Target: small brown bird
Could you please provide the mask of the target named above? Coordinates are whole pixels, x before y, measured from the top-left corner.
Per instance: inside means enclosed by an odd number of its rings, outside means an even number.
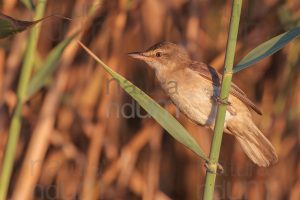
[[[165,92],[166,92],[177,107],[191,120],[200,125],[213,129],[217,111],[217,101],[220,91],[220,83],[222,76],[211,67],[203,63],[191,60],[187,51],[183,48],[175,44],[168,42],[163,42],[153,46],[144,52],[137,52],[128,54],[132,57],[144,61],[155,70],[156,76]],[[250,112],[250,108],[261,115],[261,111],[249,100],[244,92],[238,87],[232,83],[229,96],[224,128],[224,132],[235,136],[244,151],[253,162],[260,166],[266,167],[278,160],[277,155],[272,145],[257,127],[252,120],[252,116]],[[169,90],[169,83],[176,83],[176,90]]]

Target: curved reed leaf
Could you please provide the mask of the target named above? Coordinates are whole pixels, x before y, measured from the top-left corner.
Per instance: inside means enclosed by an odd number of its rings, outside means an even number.
[[[113,78],[117,80],[118,84],[133,98],[138,102],[140,106],[148,112],[167,132],[178,141],[183,144],[203,159],[209,161],[207,157],[194,139],[187,131],[172,115],[153,100],[150,97],[137,87],[118,73],[114,71],[104,63],[84,45],[78,41],[78,42],[86,52],[96,60]]]
[[[57,15],[52,15],[44,17],[38,20],[32,21],[24,21],[15,19],[2,13],[0,13],[0,39],[8,37],[20,32],[21,32],[31,27],[36,24],[49,18],[56,17],[60,18],[61,19],[65,19],[71,21],[71,19],[63,16]]]
[[[252,65],[256,63],[264,58],[269,56],[280,50],[282,48],[289,42],[294,39],[300,35],[300,27],[297,27],[279,35],[261,44],[252,50],[234,67],[233,72],[235,73]]]
[[[5,15],[2,13],[0,13],[0,40],[1,38],[5,38],[7,37],[23,31],[41,21],[47,18],[43,18],[39,20],[33,21],[25,21],[17,20],[9,16]]]

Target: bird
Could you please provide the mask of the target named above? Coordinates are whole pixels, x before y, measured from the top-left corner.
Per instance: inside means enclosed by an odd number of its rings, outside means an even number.
[[[150,67],[154,69],[156,77],[161,87],[180,111],[192,121],[198,125],[207,127],[213,130],[215,122],[219,100],[220,89],[222,77],[214,68],[202,62],[192,60],[187,50],[182,46],[169,42],[165,41],[156,44],[144,51],[138,52],[134,52],[127,54],[133,58],[146,62]],[[254,163],[260,167],[267,167],[277,162],[278,157],[274,148],[270,142],[253,122],[251,110],[262,116],[262,113],[260,110],[235,83],[231,83],[230,93],[229,94],[224,126],[224,132],[235,137],[245,153]],[[170,82],[173,86],[176,82],[176,89],[170,90]]]

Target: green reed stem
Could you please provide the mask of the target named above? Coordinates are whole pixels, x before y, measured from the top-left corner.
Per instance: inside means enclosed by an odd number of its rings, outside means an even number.
[[[228,97],[232,78],[234,58],[239,25],[241,9],[242,5],[242,0],[233,0],[232,7],[229,32],[226,50],[225,61],[225,67],[223,76],[222,81],[220,97],[221,101],[227,102]],[[210,163],[208,164],[208,168],[206,174],[205,186],[204,191],[204,195],[203,200],[209,200],[213,199],[214,188],[216,179],[217,167],[222,139],[225,117],[227,106],[226,104],[219,104],[216,119],[212,144],[210,155]]]
[[[36,25],[31,29],[26,49],[25,54],[23,65],[21,71],[17,92],[17,104],[14,110],[10,125],[8,136],[8,140],[4,157],[3,165],[2,167],[0,181],[0,200],[4,200],[7,199],[7,193],[13,168],[14,160],[16,149],[17,144],[21,129],[22,108],[25,101],[28,85],[30,78],[35,57],[36,49],[37,44],[40,30],[40,25]],[[47,0],[39,0],[37,4],[36,11],[34,19],[35,20],[39,19],[43,17],[46,4]]]

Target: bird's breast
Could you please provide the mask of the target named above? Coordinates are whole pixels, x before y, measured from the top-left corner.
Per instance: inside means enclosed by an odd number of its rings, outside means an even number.
[[[189,118],[199,124],[207,126],[210,126],[214,123],[217,109],[215,101],[213,100],[213,96],[218,96],[219,92],[218,88],[214,87],[211,83],[199,75],[195,73],[189,72],[179,72],[181,73],[170,74],[167,79],[161,82],[163,88],[177,107]]]

